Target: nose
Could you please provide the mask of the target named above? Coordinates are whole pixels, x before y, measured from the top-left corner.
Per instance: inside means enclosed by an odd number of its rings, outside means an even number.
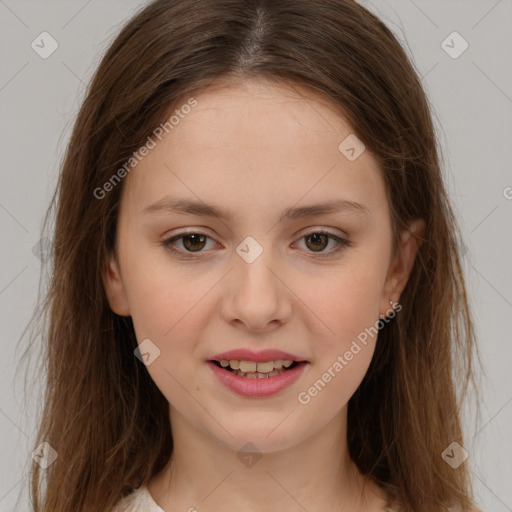
[[[225,289],[222,294],[223,300],[221,310],[225,321],[231,324],[242,324],[249,330],[256,332],[262,332],[274,329],[278,326],[286,323],[291,316],[294,296],[287,281],[287,276],[282,267],[272,257],[271,249],[261,250],[260,255],[255,259],[249,258],[245,259],[237,254],[234,258],[234,267],[227,277],[224,283]]]

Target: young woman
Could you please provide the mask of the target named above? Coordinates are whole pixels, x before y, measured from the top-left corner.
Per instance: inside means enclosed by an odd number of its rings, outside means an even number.
[[[52,206],[56,206],[52,279],[44,306],[47,359],[47,391],[37,445],[45,444],[46,464],[33,463],[31,492],[35,512],[136,511],[384,511],[416,512],[469,511],[474,507],[459,413],[462,392],[473,379],[474,334],[459,257],[459,232],[443,182],[429,105],[415,70],[390,30],[365,8],[349,0],[157,0],[147,5],[122,29],[99,65],[75,124]]]

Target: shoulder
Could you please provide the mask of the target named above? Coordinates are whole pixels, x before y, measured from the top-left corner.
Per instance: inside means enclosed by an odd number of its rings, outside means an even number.
[[[483,512],[480,508],[474,507],[473,508],[466,510],[462,510],[462,508],[456,508],[450,509],[450,512]]]
[[[113,512],[135,512],[140,505],[141,497],[141,489],[136,489],[128,495],[124,497],[117,503],[116,507]]]
[[[451,508],[450,507],[449,512],[485,512],[479,508],[475,507],[467,510],[462,510],[462,508]],[[401,512],[402,508],[400,507],[398,503],[394,503],[389,507],[384,509],[384,512]]]
[[[450,507],[449,512],[485,512],[480,509],[481,508],[474,507],[470,509],[463,510],[462,508],[458,507],[455,508],[451,508]]]
[[[145,486],[142,486],[120,500],[113,512],[164,512],[153,500],[149,492]]]

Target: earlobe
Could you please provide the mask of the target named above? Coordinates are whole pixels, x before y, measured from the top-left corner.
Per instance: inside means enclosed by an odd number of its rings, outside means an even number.
[[[416,219],[409,224],[409,228],[402,232],[399,246],[396,254],[390,267],[382,300],[385,305],[385,310],[390,299],[396,302],[399,302],[400,295],[405,287],[411,273],[417,253],[423,242],[425,231],[425,221],[422,219]]]
[[[120,271],[118,262],[114,254],[110,254],[105,264],[102,273],[102,278],[106,295],[111,309],[115,313],[121,316],[130,316],[130,309]]]

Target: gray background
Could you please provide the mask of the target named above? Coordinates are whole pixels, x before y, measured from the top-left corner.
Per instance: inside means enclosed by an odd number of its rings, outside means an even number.
[[[437,132],[444,157],[446,180],[464,235],[466,251],[464,262],[484,367],[481,382],[483,400],[480,420],[469,407],[465,419],[466,445],[479,503],[486,512],[512,511],[512,438],[511,333],[512,323],[512,176],[509,152],[512,129],[512,74],[510,65],[512,0],[435,0],[389,0],[362,3],[380,16],[405,45],[416,66],[433,107]],[[3,391],[0,401],[0,511],[29,510],[26,489],[26,468],[31,456],[37,407],[40,401],[40,382],[30,394],[28,406],[24,405],[23,370],[15,374],[23,348],[17,344],[36,303],[42,263],[33,250],[41,237],[42,218],[57,180],[58,168],[86,85],[107,46],[122,25],[143,2],[134,0],[72,0],[30,1],[0,0],[1,69],[0,74],[0,138],[2,146],[0,209],[1,244],[0,287],[1,342],[0,381]],[[48,59],[42,59],[30,45],[44,30],[50,33],[60,46]],[[456,30],[470,45],[458,58],[453,58],[441,47],[444,40]],[[461,48],[460,40],[448,40],[454,52]],[[18,496],[22,504],[15,507]]]

